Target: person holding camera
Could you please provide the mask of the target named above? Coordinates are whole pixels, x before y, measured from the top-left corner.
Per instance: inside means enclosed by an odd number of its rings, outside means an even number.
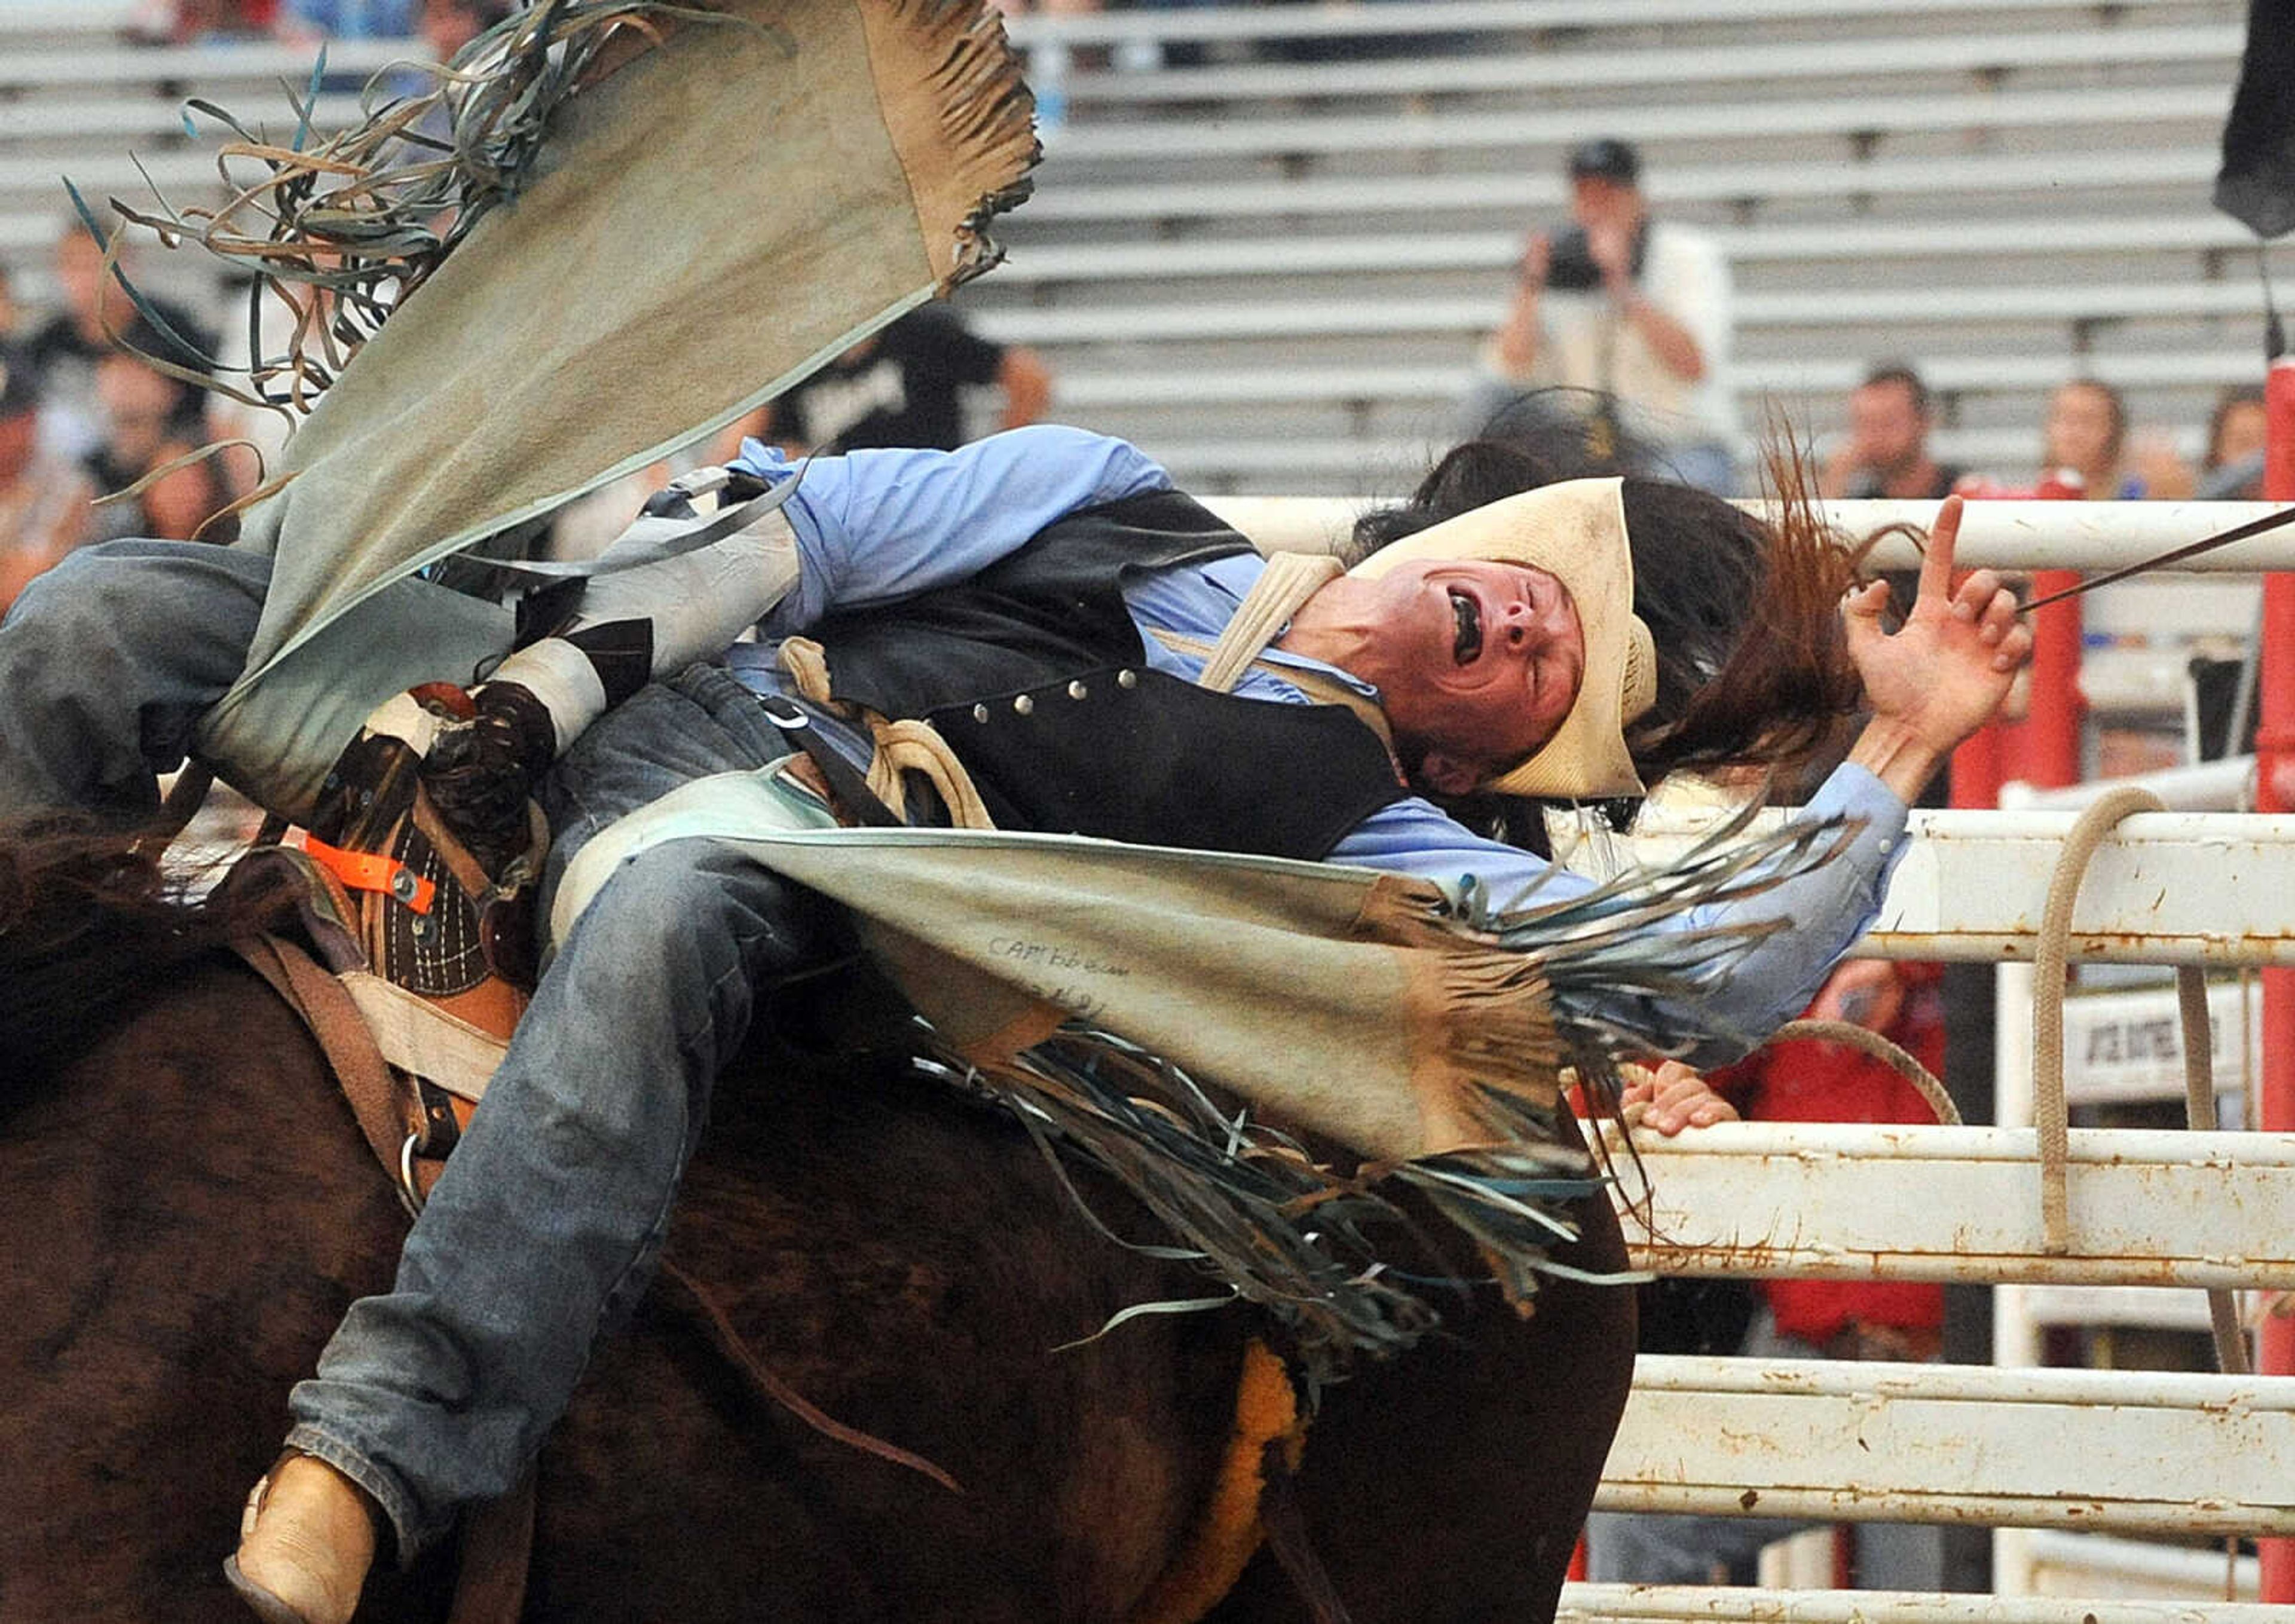
[[[1588,422],[1591,450],[1722,494],[1735,494],[1739,432],[1728,372],[1733,293],[1727,264],[1715,241],[1693,229],[1652,219],[1640,184],[1640,155],[1624,141],[1589,140],[1572,151],[1568,162],[1573,224],[1562,232],[1533,231],[1526,240],[1508,315],[1484,346],[1463,407],[1466,433],[1504,432],[1513,413],[1550,411],[1554,401],[1570,398]],[[1580,392],[1572,397],[1530,393],[1556,388]]]

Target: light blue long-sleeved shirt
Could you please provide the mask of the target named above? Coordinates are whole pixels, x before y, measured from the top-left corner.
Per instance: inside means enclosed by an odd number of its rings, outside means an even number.
[[[810,462],[785,509],[800,551],[799,583],[759,625],[766,643],[736,646],[731,656],[737,675],[761,692],[783,690],[771,641],[806,630],[829,612],[886,602],[971,578],[1068,512],[1172,486],[1166,472],[1127,443],[1063,427],[1040,426],[1007,432],[954,453],[872,449]],[[1770,934],[1710,996],[1695,1025],[1760,1036],[1800,1011],[1814,995],[1834,959],[1869,926],[1902,844],[1906,806],[1867,770],[1845,764],[1829,778],[1801,815],[1849,818],[1862,827],[1833,861],[1746,902],[1676,915],[1675,929],[1781,918],[1793,927]],[[1456,894],[1469,877],[1500,906],[1537,886],[1540,902],[1583,895],[1595,883],[1515,848],[1477,836],[1423,799],[1411,796],[1370,814],[1339,841],[1327,860],[1429,879]],[[1192,681],[1201,660],[1170,649],[1150,633],[1161,630],[1213,643],[1262,567],[1256,556],[1236,556],[1205,566],[1175,566],[1138,575],[1123,592],[1150,666]],[[1253,666],[1234,691],[1275,703],[1312,702],[1274,672]],[[776,484],[797,473],[775,450],[749,440],[736,465]],[[1339,669],[1271,649],[1263,660],[1334,675],[1376,699],[1376,690]],[[1646,1027],[1654,1012],[1621,1006],[1615,1017],[1629,1027]],[[1722,1045],[1692,1056],[1703,1062],[1729,1057]]]

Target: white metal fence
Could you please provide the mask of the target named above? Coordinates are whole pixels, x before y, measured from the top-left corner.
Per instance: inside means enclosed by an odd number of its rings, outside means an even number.
[[[1607,1510],[1941,1522],[2155,1535],[2267,1535],[2295,1531],[2295,1377],[2031,1368],[2034,1298],[2012,1306],[2013,1364],[1957,1366],[1644,1357],[1597,1504]],[[2295,1135],[2077,1129],[2068,1135],[2068,1243],[2054,1245],[2042,1222],[2040,1136],[2030,1125],[1931,1128],[1742,1123],[1637,1144],[1654,1196],[1652,1230],[1629,1229],[1639,1261],[1666,1273],[1980,1282],[2093,1304],[2101,1287],[2146,1286],[2160,1322],[2205,1326],[2196,1287],[2282,1292],[2295,1285]],[[2129,817],[2095,853],[2070,927],[2071,959],[2237,967],[2295,962],[2295,818],[2182,811]],[[1880,920],[1858,952],[1913,960],[2029,961],[2054,866],[2073,812],[1918,812]],[[1564,1619],[1866,1620],[2259,1620],[2285,1610],[2217,1602],[1907,1595],[1580,1585],[1565,1592]],[[1963,533],[1963,559],[2006,567],[2111,567],[2222,529],[2263,510],[2230,504],[2070,504],[1972,503]],[[1255,539],[1321,547],[1344,532],[1355,503],[1241,498],[1219,505]],[[1598,870],[1678,851],[1711,819],[1648,815],[1632,836],[1591,837],[1557,854]],[[2031,1589],[2044,1553],[2053,1572],[2077,1563],[2076,1546],[2037,1534],[2001,1544],[1997,1588]],[[2201,562],[2209,568],[2295,566],[2295,542],[2281,533]],[[2030,1054],[2004,1049],[2004,1121],[2029,1124]],[[1836,504],[1850,531],[1932,516],[1934,504]],[[2245,1021],[2234,986],[2215,995],[2236,1054]],[[2182,804],[2209,804],[2236,775],[2217,771]],[[2131,1023],[2156,1051],[2150,1011],[2119,1011],[2122,1047]]]

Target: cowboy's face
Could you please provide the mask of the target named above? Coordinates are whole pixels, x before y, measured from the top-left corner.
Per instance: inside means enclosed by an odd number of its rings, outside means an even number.
[[[1397,739],[1425,753],[1419,770],[1434,789],[1460,795],[1503,768],[1522,761],[1553,737],[1574,704],[1586,661],[1582,627],[1567,588],[1551,573],[1523,565],[1431,559],[1401,566],[1376,579],[1376,620],[1349,666],[1376,687]]]

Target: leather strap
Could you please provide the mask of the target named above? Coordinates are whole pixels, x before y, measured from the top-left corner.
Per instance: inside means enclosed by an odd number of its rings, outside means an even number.
[[[345,971],[338,979],[366,1025],[377,1051],[389,1063],[474,1104],[481,1099],[507,1049],[507,1041],[369,971]]]
[[[410,1116],[410,1106],[356,1005],[339,980],[290,940],[265,934],[232,943],[234,952],[269,983],[302,1018],[323,1051],[372,1151],[412,1208],[416,1195],[408,1187],[404,1161],[410,1135],[419,1138],[422,1126],[419,1115]]]
[[[509,1496],[478,1505],[466,1514],[455,1588],[446,1624],[515,1624],[523,1617],[530,1572],[535,1515],[536,1479],[531,1465]]]
[[[903,822],[868,785],[862,775],[817,732],[809,715],[794,701],[777,695],[761,695],[760,708],[789,744],[803,751],[817,769],[846,815],[867,827],[902,827]]]

